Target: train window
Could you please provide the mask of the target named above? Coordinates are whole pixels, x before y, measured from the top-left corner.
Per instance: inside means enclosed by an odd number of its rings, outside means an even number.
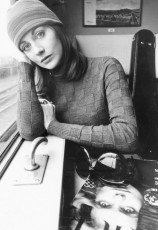
[[[0,56],[0,164],[4,158],[4,155],[8,153],[7,152],[8,146],[12,143],[15,138],[17,134],[16,125],[16,111],[17,89],[18,77],[17,66],[17,62],[14,55],[16,50],[15,49],[7,34],[6,25],[6,12],[11,3],[10,0],[9,0],[0,1]]]

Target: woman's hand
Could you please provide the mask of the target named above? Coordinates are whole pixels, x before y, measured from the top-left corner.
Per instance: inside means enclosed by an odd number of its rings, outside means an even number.
[[[30,59],[27,58],[27,57],[23,52],[16,48],[14,55],[14,58],[19,62],[25,62],[31,64],[32,64]]]
[[[45,99],[39,99],[40,102],[43,110],[44,118],[44,126],[46,130],[47,130],[47,129],[49,125],[52,120],[56,120],[55,113],[55,107],[52,103]]]

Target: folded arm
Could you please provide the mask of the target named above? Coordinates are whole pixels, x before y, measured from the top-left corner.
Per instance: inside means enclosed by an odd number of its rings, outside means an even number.
[[[137,127],[135,115],[133,107],[132,99],[128,88],[128,84],[125,78],[124,72],[119,62],[115,59],[111,59],[106,67],[105,72],[105,84],[104,86],[109,110],[110,122],[108,125],[90,126],[81,125],[61,123],[56,120],[53,120],[48,127],[47,131],[51,134],[73,141],[82,145],[87,146],[94,147],[106,150],[111,151],[131,152],[135,151],[137,147]]]
[[[32,140],[37,137],[44,134],[45,132],[44,124],[44,120],[42,108],[38,99],[35,88],[34,77],[34,69],[32,65],[24,62],[20,62],[19,65],[19,83],[18,98],[17,105],[18,109],[17,110],[17,122],[18,130],[20,134],[24,139],[28,140]]]

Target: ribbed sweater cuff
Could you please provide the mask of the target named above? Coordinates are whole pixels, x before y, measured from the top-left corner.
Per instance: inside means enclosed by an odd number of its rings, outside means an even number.
[[[33,79],[34,73],[34,68],[31,64],[24,62],[19,62],[18,65],[18,70],[19,76],[21,81],[26,82],[31,81],[29,80],[33,81],[34,77]]]
[[[80,139],[82,130],[84,126],[80,125],[69,124],[61,123],[57,121],[52,121],[48,127],[47,132],[48,130],[48,133],[62,138],[65,139],[66,139],[80,143]]]

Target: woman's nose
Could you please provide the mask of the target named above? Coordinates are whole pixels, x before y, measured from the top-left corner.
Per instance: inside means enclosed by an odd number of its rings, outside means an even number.
[[[126,199],[125,194],[120,193],[116,193],[115,196],[115,200],[120,201],[125,200]]]
[[[43,47],[38,45],[34,45],[33,49],[34,47],[34,52],[36,56],[38,56],[42,54],[43,54],[44,50],[44,48]]]

